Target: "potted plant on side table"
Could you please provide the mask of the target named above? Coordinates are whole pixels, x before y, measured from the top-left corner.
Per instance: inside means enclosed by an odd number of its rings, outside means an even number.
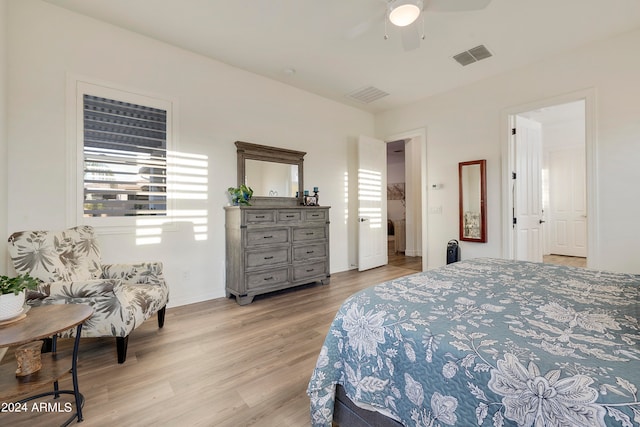
[[[36,288],[38,284],[38,280],[26,273],[14,277],[0,276],[0,322],[15,320],[22,314],[26,290],[31,290]],[[5,347],[0,349],[0,362],[9,348]]]
[[[18,316],[22,312],[25,299],[26,290],[32,290],[36,288],[38,284],[38,280],[25,273],[14,277],[0,276],[0,321],[6,320]]]

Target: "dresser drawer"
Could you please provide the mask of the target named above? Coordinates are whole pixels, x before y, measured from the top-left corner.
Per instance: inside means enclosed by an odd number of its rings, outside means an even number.
[[[254,289],[281,285],[289,282],[288,273],[288,268],[283,268],[246,274],[246,285],[247,291]]]
[[[249,210],[243,211],[244,217],[244,224],[261,224],[276,223],[276,211],[272,210]]]
[[[281,210],[282,211],[278,211],[278,222],[289,222],[293,221],[298,222],[301,220],[302,216],[300,210],[293,211]]]
[[[326,222],[328,219],[328,212],[327,210],[323,210],[311,209],[312,210],[307,210],[303,211],[304,219],[306,221],[319,221]]]
[[[289,242],[289,234],[287,228],[272,228],[262,229],[246,229],[246,246],[251,247],[259,245],[285,243]]]
[[[315,240],[323,239],[327,238],[326,227],[315,227],[293,228],[293,241],[295,242]]]
[[[284,247],[270,248],[258,251],[254,250],[249,250],[245,252],[246,268],[253,268],[281,264],[287,264],[289,261],[289,246]]]
[[[293,282],[304,279],[326,275],[326,262],[322,261],[316,262],[303,265],[295,266],[293,269]]]
[[[326,244],[322,243],[322,244],[299,246],[294,247],[293,252],[293,260],[296,261],[306,260],[314,258],[325,258],[327,253],[326,248]]]

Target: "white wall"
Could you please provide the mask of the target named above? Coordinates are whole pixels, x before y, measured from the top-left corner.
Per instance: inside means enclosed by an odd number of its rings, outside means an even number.
[[[487,159],[488,209],[488,242],[484,244],[461,242],[462,257],[466,259],[478,256],[502,257],[502,202],[501,195],[502,142],[507,128],[501,118],[505,110],[594,87],[596,95],[596,147],[598,171],[598,223],[596,227],[599,244],[595,254],[596,267],[609,270],[640,273],[640,229],[637,225],[640,200],[636,186],[640,179],[640,86],[637,79],[640,74],[640,55],[629,55],[640,47],[640,29],[577,49],[524,68],[420,101],[408,106],[376,115],[376,134],[382,136],[420,127],[427,127],[427,170],[429,183],[443,183],[443,190],[427,193],[429,206],[443,206],[442,214],[428,216],[428,268],[445,264],[445,248],[448,240],[458,235],[457,163],[466,160]]]
[[[545,150],[560,149],[570,147],[584,147],[585,141],[585,128],[584,119],[580,118],[575,120],[562,121],[553,123],[542,123],[543,141],[543,149]]]
[[[6,107],[7,77],[7,0],[0,0],[0,275],[6,275],[7,253],[7,246],[2,242],[6,242],[8,235],[6,226],[8,213],[7,192],[8,187],[7,180],[7,169],[8,165],[7,150],[7,111]]]
[[[122,262],[157,259],[164,262],[166,275],[171,288],[171,306],[224,296],[224,206],[227,202],[226,189],[236,183],[236,155],[234,141],[239,140],[305,151],[305,178],[308,188],[319,186],[322,205],[331,205],[331,272],[347,270],[356,260],[354,216],[347,218],[356,201],[345,198],[345,177],[355,174],[355,144],[359,134],[373,135],[374,120],[372,115],[258,76],[171,46],[70,12],[38,0],[22,0],[9,2],[8,105],[9,206],[8,230],[65,228],[71,222],[66,210],[67,180],[67,141],[65,104],[66,80],[69,75],[78,75],[107,82],[145,94],[155,94],[177,101],[178,151],[205,156],[208,160],[208,194],[198,207],[207,211],[208,233],[205,241],[194,241],[193,223],[179,223],[176,231],[164,230],[161,244],[136,246],[134,233],[100,235],[104,262]],[[179,200],[177,209],[186,208]]]
[[[388,161],[387,166],[387,185],[394,184],[405,184],[405,166],[404,161],[398,161],[393,163]],[[402,200],[387,200],[387,217],[392,220],[397,219],[405,219],[405,207]]]

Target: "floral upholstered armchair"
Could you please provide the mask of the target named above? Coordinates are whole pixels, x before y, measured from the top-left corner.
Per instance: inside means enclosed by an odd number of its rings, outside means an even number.
[[[9,238],[9,253],[17,273],[28,273],[42,282],[36,290],[27,294],[27,304],[34,305],[86,303],[93,308],[94,314],[85,322],[81,332],[82,337],[116,337],[118,363],[125,363],[128,339],[131,332],[154,313],[158,312],[158,326],[162,329],[169,291],[162,272],[162,263],[112,264],[101,264],[100,250],[92,226],[80,226],[61,231],[25,231],[13,233]],[[62,333],[61,337],[71,337],[74,329]]]

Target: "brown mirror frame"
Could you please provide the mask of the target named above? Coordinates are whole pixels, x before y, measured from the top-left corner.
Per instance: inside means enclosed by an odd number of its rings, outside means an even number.
[[[290,164],[298,166],[298,198],[292,197],[280,197],[254,196],[253,200],[262,200],[270,202],[274,202],[290,200],[296,201],[296,204],[301,205],[303,200],[304,181],[303,166],[305,152],[262,145],[240,141],[236,141],[235,144],[237,148],[237,185],[245,184],[246,168],[245,160],[256,160],[270,162]]]
[[[483,243],[487,241],[486,196],[486,160],[478,160],[459,163],[459,239],[462,241],[479,242]]]

